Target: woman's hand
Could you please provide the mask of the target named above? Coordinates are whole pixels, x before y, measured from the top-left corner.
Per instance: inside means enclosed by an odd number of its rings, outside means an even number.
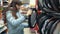
[[[30,9],[29,9],[26,15],[28,16],[32,14],[32,10]]]

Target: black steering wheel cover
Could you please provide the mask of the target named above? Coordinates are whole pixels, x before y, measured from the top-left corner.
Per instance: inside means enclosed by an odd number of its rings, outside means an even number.
[[[58,8],[55,4],[54,1],[56,0],[50,0],[51,3],[55,11],[59,12]]]
[[[54,17],[51,17],[51,18],[47,19],[48,21],[46,22],[47,24],[45,25],[44,34],[46,30],[46,27],[47,27],[50,21],[52,21],[52,19],[54,19]],[[45,20],[46,21],[46,20]],[[44,23],[45,23],[45,22]]]
[[[41,30],[42,32],[42,34],[46,33],[45,32],[45,29],[47,25],[47,24],[52,20],[49,19],[45,20],[44,24]]]
[[[43,7],[43,3],[45,3],[41,0],[38,0],[38,9],[44,11],[42,12],[50,13],[48,12],[59,13],[55,11],[45,7]]]
[[[59,24],[60,20],[60,19],[56,21],[51,28],[49,34],[53,34],[54,31],[57,25]]]
[[[48,13],[46,14],[52,16],[56,18],[60,18],[60,13]]]
[[[42,34],[41,30],[43,26],[45,20],[46,20],[51,17],[48,16],[46,15],[42,17],[41,17],[39,21],[39,24],[40,34]]]
[[[57,20],[51,27],[50,29],[49,27],[49,31],[48,29],[47,34],[52,34],[54,33],[53,32],[55,28],[55,27],[59,21],[58,18]],[[51,33],[51,32],[52,32],[52,33]]]
[[[56,16],[57,18],[60,18],[60,14],[58,14],[58,13],[60,13],[59,11],[57,11],[59,9],[55,6],[55,3],[53,3],[53,0],[49,0],[50,1],[50,4],[53,9],[57,9],[57,10],[52,10],[48,8],[43,7],[43,3],[42,0],[38,1],[38,8],[42,10],[42,13],[47,13],[55,17]],[[48,2],[48,1],[47,1]],[[58,1],[57,1],[58,2]],[[42,4],[42,5],[41,4]],[[55,6],[55,7],[54,6]],[[54,8],[53,7],[54,7]],[[56,14],[57,13],[57,14]]]
[[[49,9],[54,10],[51,4],[50,0],[48,1],[49,0],[44,0],[46,5]],[[49,3],[50,7],[48,5]]]
[[[57,19],[53,19],[53,20],[49,22],[48,26],[46,26],[45,33],[46,34],[48,34],[49,30],[53,24],[54,24]]]

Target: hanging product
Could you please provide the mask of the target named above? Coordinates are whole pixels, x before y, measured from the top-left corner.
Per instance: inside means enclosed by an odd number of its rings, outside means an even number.
[[[39,20],[42,19],[40,18],[46,15],[45,13],[41,13],[40,15],[37,15],[37,20],[39,28],[40,27],[39,24],[40,24]]]
[[[49,14],[48,15],[54,16],[55,17],[56,15],[56,18],[60,18],[60,7],[59,9],[60,5],[59,7],[59,1],[57,0],[38,0],[38,9],[41,9],[42,11],[43,14],[44,12]]]
[[[59,26],[60,20],[57,20],[53,25],[50,30],[49,30],[50,32],[48,32],[49,34],[54,34],[55,31],[56,29],[58,24]],[[57,31],[56,31],[57,32]],[[55,34],[56,34],[56,33]]]
[[[42,14],[46,14],[44,15],[43,16],[39,18],[39,25],[38,23],[39,26],[40,31],[39,29],[40,33],[41,34],[55,34],[56,30],[59,30],[57,29],[56,29],[59,22],[60,22],[59,18],[60,20],[60,1],[58,0],[38,0],[38,9],[41,10],[42,10]]]
[[[60,22],[59,22],[56,27],[53,33],[54,34],[60,34]]]
[[[52,25],[54,24],[57,19],[54,18],[52,21],[50,21],[46,27],[45,32],[45,34],[49,34],[47,33],[51,31],[48,30],[51,29]]]
[[[45,32],[46,27],[53,18],[54,17],[50,18],[46,20],[45,21],[43,26],[41,30],[42,32],[42,34],[46,33]]]
[[[41,34],[42,34],[41,30],[44,24],[45,20],[49,19],[47,18],[52,18],[50,16],[46,15],[44,16],[42,16],[39,21],[39,27],[40,31],[39,29],[40,33]]]

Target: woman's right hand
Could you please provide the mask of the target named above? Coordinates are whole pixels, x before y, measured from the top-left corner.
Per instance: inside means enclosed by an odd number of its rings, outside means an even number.
[[[29,9],[26,15],[28,16],[32,14],[32,10],[30,9]]]

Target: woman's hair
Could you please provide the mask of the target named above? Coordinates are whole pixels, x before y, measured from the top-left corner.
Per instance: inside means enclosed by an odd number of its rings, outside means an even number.
[[[11,5],[9,6],[14,7],[16,7],[16,5],[20,5],[18,6],[22,5],[22,2],[20,1],[12,1]]]
[[[12,4],[11,2],[10,7],[13,7],[15,11],[18,10],[16,6],[16,5],[21,6],[22,4],[22,2],[20,1],[12,1]]]
[[[22,2],[20,1],[12,1],[12,2],[9,7],[9,10],[12,10],[12,14],[15,18],[16,20],[18,18],[16,14],[17,11],[18,13],[18,10],[16,6],[16,5],[21,6],[22,4]]]

